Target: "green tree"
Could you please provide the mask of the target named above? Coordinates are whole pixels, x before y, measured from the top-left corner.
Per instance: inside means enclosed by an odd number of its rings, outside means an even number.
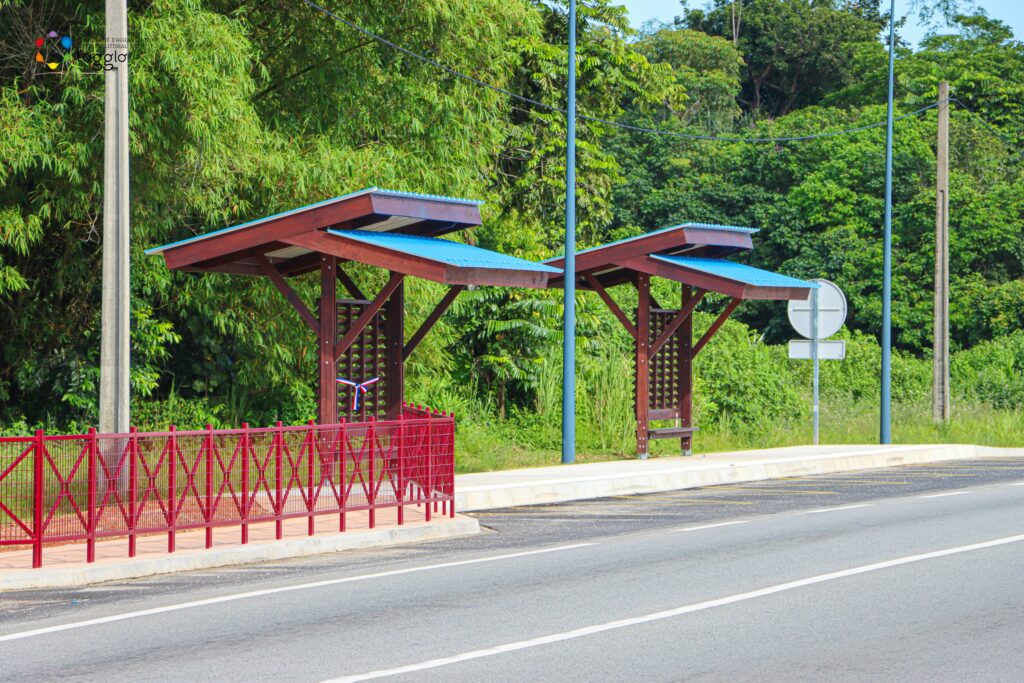
[[[884,23],[874,3],[839,0],[814,1],[810,0],[714,0],[706,10],[696,9],[686,11],[679,20],[682,26],[710,34],[731,38],[742,54],[746,67],[741,100],[748,110],[773,116],[784,115],[796,108],[817,101],[837,87],[841,87],[853,80],[850,66],[858,46],[877,43],[877,36]]]

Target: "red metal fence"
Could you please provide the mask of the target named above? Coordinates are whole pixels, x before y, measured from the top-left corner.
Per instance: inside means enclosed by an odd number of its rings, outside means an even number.
[[[32,545],[34,568],[42,565],[44,544],[86,540],[86,561],[94,561],[97,538],[128,537],[128,556],[135,556],[137,535],[166,533],[168,552],[175,552],[175,532],[205,528],[207,549],[212,546],[214,527],[240,526],[241,542],[247,543],[250,523],[276,522],[276,538],[281,539],[284,519],[307,517],[309,535],[313,535],[316,516],[338,514],[340,532],[345,530],[347,512],[367,510],[371,529],[378,509],[397,508],[397,522],[402,525],[405,505],[425,505],[425,517],[429,522],[432,510],[454,516],[454,416],[407,405],[400,419],[324,425],[282,426],[223,430],[177,431],[173,426],[166,432],[114,434],[45,435],[41,430],[33,437],[0,438],[0,546]]]

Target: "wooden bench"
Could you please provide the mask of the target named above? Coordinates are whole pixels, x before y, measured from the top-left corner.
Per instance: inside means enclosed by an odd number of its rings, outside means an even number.
[[[699,429],[692,427],[670,427],[666,428],[648,429],[648,439],[684,438],[691,435]]]

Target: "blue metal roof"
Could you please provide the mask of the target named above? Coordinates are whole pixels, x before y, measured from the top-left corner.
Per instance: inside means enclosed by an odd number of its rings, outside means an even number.
[[[746,284],[761,287],[793,287],[815,289],[819,287],[816,283],[806,281],[735,262],[721,259],[696,257],[651,255],[651,258]]]
[[[390,233],[355,230],[342,231],[328,229],[328,233],[340,236],[367,244],[459,267],[543,272],[561,274],[561,269],[469,245],[438,238],[395,233]]]
[[[755,228],[695,222],[688,222],[677,225],[671,226],[601,245],[578,251],[577,255],[586,253],[613,246],[631,242],[670,231],[689,227],[715,231],[741,233],[744,234],[753,234],[759,232],[759,229]],[[554,258],[564,258],[560,256]]]
[[[403,197],[472,205],[482,205],[482,201],[384,189],[373,186],[354,192],[275,214],[237,225],[224,228],[146,250],[147,255],[156,254],[171,248],[216,236],[251,227],[258,224],[303,212],[371,193],[397,197]]]

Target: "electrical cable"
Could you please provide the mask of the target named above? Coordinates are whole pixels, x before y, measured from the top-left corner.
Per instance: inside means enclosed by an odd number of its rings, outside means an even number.
[[[956,97],[951,96],[949,100],[954,102],[978,120],[993,136],[997,138],[1005,144],[1009,151],[1015,152],[1024,159],[1024,150],[1019,149],[1015,142],[1005,136],[980,115]]]
[[[761,143],[775,143],[800,141],[832,137],[860,132],[884,126],[886,122],[882,121],[847,129],[797,136],[771,137],[724,137],[708,135],[688,134],[644,127],[618,122],[614,122],[580,114],[581,118],[639,132],[649,133],[695,140],[730,142]],[[949,101],[949,99],[931,104],[894,118],[895,122],[916,116]]]

